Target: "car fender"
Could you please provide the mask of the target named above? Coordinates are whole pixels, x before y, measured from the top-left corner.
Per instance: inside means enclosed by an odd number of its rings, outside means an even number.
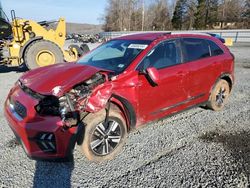
[[[216,85],[220,79],[222,79],[229,78],[231,83],[230,89],[231,87],[231,90],[234,83],[234,78],[231,73],[225,72],[227,73],[223,73],[219,76],[211,87],[209,93],[209,97],[211,94],[211,93]],[[226,81],[228,81],[227,79]]]

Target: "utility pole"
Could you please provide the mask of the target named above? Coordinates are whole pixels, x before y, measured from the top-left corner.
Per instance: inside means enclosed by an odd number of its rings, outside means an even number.
[[[142,0],[142,31],[144,31],[144,22],[145,14],[144,16],[145,12],[145,7],[144,0]]]

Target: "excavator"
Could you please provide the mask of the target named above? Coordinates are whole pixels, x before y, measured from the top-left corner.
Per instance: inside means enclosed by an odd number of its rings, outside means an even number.
[[[83,44],[79,45],[73,44],[68,47],[68,49],[64,49],[64,46],[66,38],[66,23],[64,18],[60,18],[57,22],[56,29],[48,29],[48,26],[55,22],[46,22],[48,21],[37,22],[30,20],[17,18],[13,9],[11,12],[11,23],[8,19],[6,15],[3,10],[0,1],[0,49],[8,49],[8,54],[7,56],[0,53],[0,64],[11,66],[19,66],[25,64],[28,69],[34,69],[39,67],[46,66],[58,63],[65,62],[74,62],[81,56],[89,51],[87,44]]]

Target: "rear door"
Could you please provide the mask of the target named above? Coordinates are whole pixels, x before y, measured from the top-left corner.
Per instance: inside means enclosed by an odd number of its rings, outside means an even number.
[[[190,98],[194,99],[202,97],[208,94],[208,92],[215,81],[218,75],[218,71],[219,73],[221,69],[221,67],[217,57],[211,57],[211,50],[208,41],[209,40],[197,38],[183,38],[181,41],[182,48],[184,56],[184,63],[188,65],[189,74],[188,75],[185,86]]]

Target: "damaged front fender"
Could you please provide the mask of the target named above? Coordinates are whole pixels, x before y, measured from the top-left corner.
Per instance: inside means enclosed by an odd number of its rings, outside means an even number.
[[[113,86],[110,82],[109,84],[101,85],[95,88],[95,89],[89,97],[87,101],[85,110],[91,113],[96,112],[104,108],[105,108],[106,105],[112,94]]]

